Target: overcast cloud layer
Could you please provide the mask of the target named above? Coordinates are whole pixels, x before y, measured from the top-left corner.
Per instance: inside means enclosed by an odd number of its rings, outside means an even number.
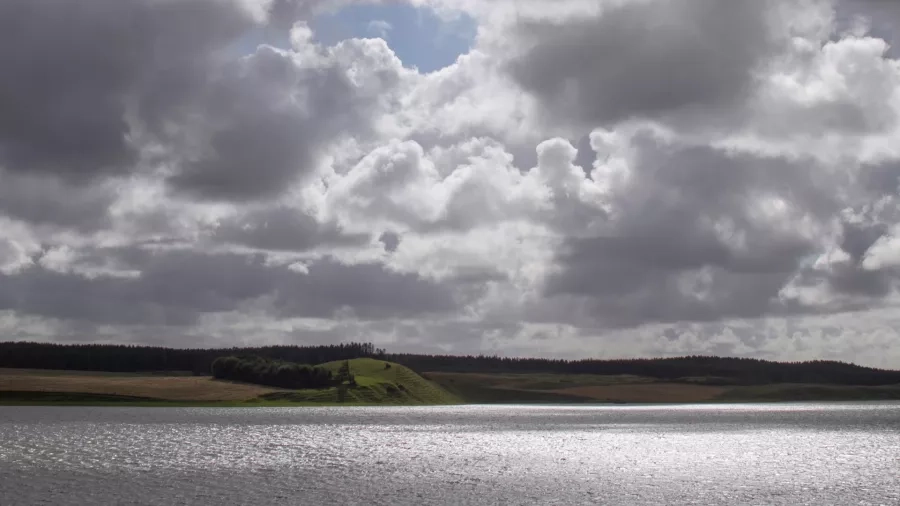
[[[793,360],[825,357],[900,369],[900,52],[900,3],[877,0],[554,0],[413,0],[449,18],[464,12],[479,22],[474,48],[447,68],[426,74],[404,66],[382,39],[350,39],[329,47],[318,44],[306,21],[350,2],[321,0],[4,0],[0,13],[0,339],[210,346],[366,340],[394,351],[588,357],[718,354]],[[291,47],[245,44],[260,29],[285,31]]]

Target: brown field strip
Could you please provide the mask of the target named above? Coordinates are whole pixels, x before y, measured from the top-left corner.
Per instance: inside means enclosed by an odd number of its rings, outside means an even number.
[[[260,395],[279,390],[272,388],[214,380],[209,377],[186,377],[172,376],[168,377],[148,376],[88,376],[83,374],[43,376],[32,374],[5,374],[0,374],[0,396],[5,391],[71,392],[145,397],[173,401],[240,401],[252,399]]]
[[[0,367],[0,376],[16,375],[39,376],[81,376],[104,377],[161,377],[184,376],[194,376],[190,371],[166,371],[134,372],[117,372],[95,371],[71,370],[7,368]]]
[[[652,383],[650,384],[630,384],[603,386],[582,386],[551,390],[555,393],[580,396],[595,399],[599,401],[624,402],[677,403],[688,403],[710,401],[723,393],[726,389],[722,387],[668,383]]]

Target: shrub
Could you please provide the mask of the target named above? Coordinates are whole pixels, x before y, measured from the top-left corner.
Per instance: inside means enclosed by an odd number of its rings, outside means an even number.
[[[245,382],[290,389],[323,388],[331,386],[335,383],[332,373],[328,369],[301,364],[267,359],[256,356],[249,356],[241,357],[230,356],[217,358],[212,364],[212,373],[215,378]]]

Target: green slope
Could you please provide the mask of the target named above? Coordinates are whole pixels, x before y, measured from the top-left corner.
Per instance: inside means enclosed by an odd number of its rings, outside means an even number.
[[[444,389],[469,403],[482,404],[550,404],[590,403],[598,401],[590,398],[550,391],[568,386],[577,386],[582,383],[569,383],[570,376],[546,374],[496,374],[462,373],[429,372],[424,375]]]
[[[457,404],[462,402],[460,398],[437,385],[423,378],[411,370],[401,365],[368,358],[349,360],[351,372],[356,377],[357,387],[346,387],[344,401],[341,403],[339,388],[335,387],[325,389],[282,391],[262,395],[260,399],[266,401],[282,401],[319,404],[419,405]],[[336,373],[344,361],[338,361],[319,365]]]

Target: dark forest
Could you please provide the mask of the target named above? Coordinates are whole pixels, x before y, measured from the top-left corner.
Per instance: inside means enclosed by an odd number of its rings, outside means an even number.
[[[325,388],[336,384],[335,378],[330,370],[324,368],[264,358],[257,356],[229,356],[216,358],[211,365],[212,376],[218,379],[232,380],[283,388],[294,389]]]
[[[275,346],[251,348],[192,349],[115,345],[67,345],[25,342],[0,342],[0,367],[19,368],[86,370],[118,372],[186,371],[199,375],[211,375],[213,361],[220,357],[252,355],[271,360],[315,365],[333,361],[372,357],[402,364],[419,373],[436,372],[513,373],[550,373],[647,376],[661,380],[718,384],[748,385],[774,383],[807,383],[845,385],[879,385],[900,384],[900,371],[882,370],[833,361],[777,362],[756,359],[695,356],[668,358],[608,360],[563,360],[532,358],[510,358],[495,356],[452,356],[409,354],[389,354],[369,343],[350,343],[322,346]]]

